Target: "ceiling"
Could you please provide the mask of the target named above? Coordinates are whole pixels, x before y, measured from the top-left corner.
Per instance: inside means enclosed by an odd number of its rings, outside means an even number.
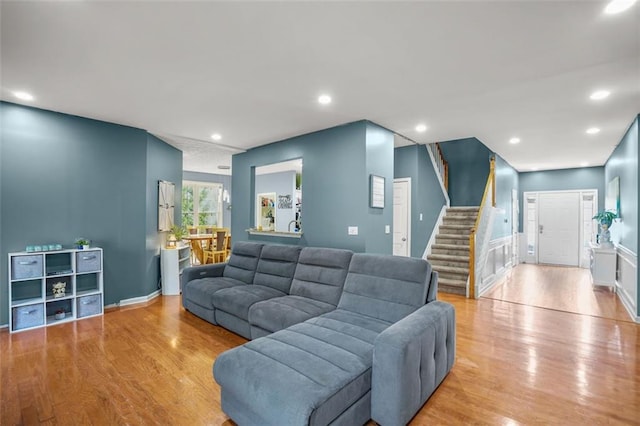
[[[1,2],[1,99],[145,129],[184,151],[184,170],[229,174],[217,166],[230,164],[233,153],[286,138],[361,119],[371,120],[403,136],[397,140],[427,143],[475,136],[520,171],[603,165],[640,109],[640,4],[618,15],[604,15],[605,1],[472,1],[460,2],[177,2]],[[588,98],[595,89],[610,89],[611,95],[598,103]],[[33,94],[33,101],[20,101],[12,95],[17,89]],[[317,97],[325,92],[334,99],[330,105],[319,105]],[[586,135],[585,129],[595,126],[602,130],[596,135]],[[419,122],[429,126],[422,134],[414,129]],[[215,143],[209,135],[219,133],[223,138]],[[508,143],[513,136],[522,139],[518,145]]]

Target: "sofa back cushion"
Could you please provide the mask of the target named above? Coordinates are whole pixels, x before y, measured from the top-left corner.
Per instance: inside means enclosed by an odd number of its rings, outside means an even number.
[[[223,276],[241,281],[247,284],[252,284],[260,255],[264,244],[249,242],[236,242],[233,246],[231,254],[228,262],[224,269]]]
[[[261,252],[256,271],[253,283],[257,285],[267,286],[285,293],[289,293],[301,248],[297,246],[279,245],[265,245]]]
[[[309,298],[336,306],[340,298],[353,252],[348,250],[311,247],[305,247],[301,251],[291,288],[290,294]]]
[[[394,323],[403,318],[425,304],[428,289],[431,278],[431,265],[426,261],[422,259],[384,255],[361,254],[357,253],[352,256],[342,295],[337,308],[380,319],[387,322]]]

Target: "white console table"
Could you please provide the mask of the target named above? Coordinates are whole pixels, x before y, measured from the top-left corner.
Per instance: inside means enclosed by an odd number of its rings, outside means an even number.
[[[593,285],[607,286],[612,288],[615,292],[616,272],[616,265],[617,255],[615,247],[611,246],[604,246],[596,244],[591,244],[590,263],[590,269]]]

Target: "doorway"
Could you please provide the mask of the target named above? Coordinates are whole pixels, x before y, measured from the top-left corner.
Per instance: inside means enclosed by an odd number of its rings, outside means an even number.
[[[399,178],[394,180],[393,195],[393,255],[407,257],[411,256],[411,246],[410,242],[411,228],[411,178]]]
[[[525,192],[524,223],[526,250],[524,262],[580,267],[587,268],[589,263],[588,254],[589,243],[595,239],[595,221],[591,220],[597,209],[597,190],[579,190],[577,191],[555,191]]]

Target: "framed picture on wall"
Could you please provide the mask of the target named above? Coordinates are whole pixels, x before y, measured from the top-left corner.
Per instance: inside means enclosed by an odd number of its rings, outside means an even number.
[[[370,207],[375,208],[384,208],[385,202],[385,177],[377,176],[372,174],[370,177]]]
[[[607,184],[605,200],[605,210],[613,212],[616,214],[617,218],[621,218],[620,205],[620,182],[619,177],[615,177]]]
[[[169,231],[174,224],[175,192],[175,184],[171,182],[160,180],[158,187],[158,200],[159,204],[158,217],[158,231]]]

